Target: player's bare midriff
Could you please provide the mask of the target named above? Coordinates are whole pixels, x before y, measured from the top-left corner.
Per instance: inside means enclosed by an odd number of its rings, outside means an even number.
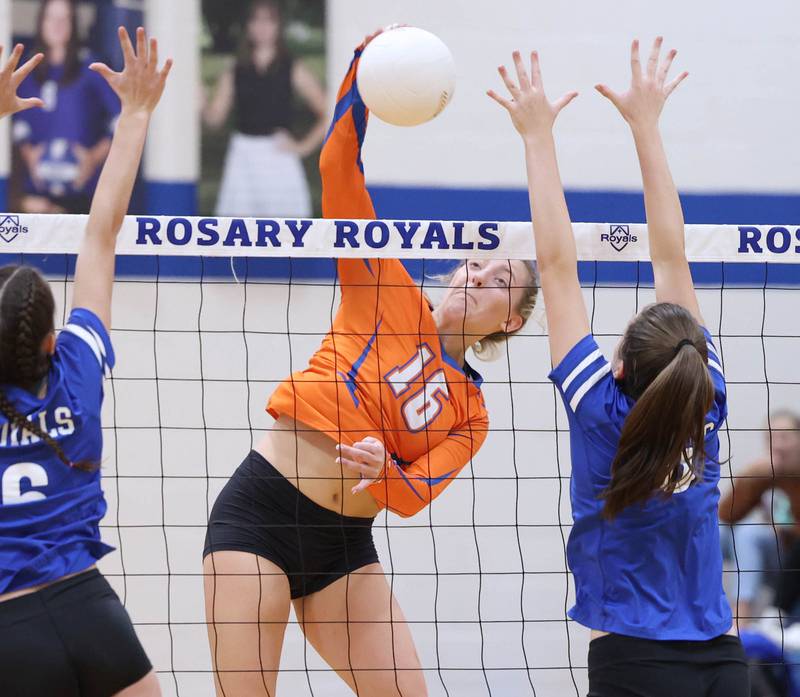
[[[590,635],[590,641],[596,639],[609,635],[611,633],[605,631],[592,629]],[[734,636],[738,636],[735,624],[725,633],[728,635]]]
[[[256,450],[307,497],[322,507],[346,516],[372,518],[381,510],[367,490],[354,495],[350,491],[359,481],[335,462],[338,455],[335,441],[325,434],[282,415],[256,446]]]
[[[79,575],[96,568],[96,564],[80,571],[63,576],[55,580],[4,594],[0,594],[0,603],[37,592],[49,586]]]

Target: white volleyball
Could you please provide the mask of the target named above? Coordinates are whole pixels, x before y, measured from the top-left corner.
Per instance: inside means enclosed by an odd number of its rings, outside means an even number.
[[[435,35],[425,30],[413,27],[398,27],[384,32],[369,43],[363,52],[358,66],[357,81],[360,93],[366,105],[373,114],[385,122],[399,126],[415,126],[431,120],[445,109],[454,94],[456,78],[454,59],[447,46]]]

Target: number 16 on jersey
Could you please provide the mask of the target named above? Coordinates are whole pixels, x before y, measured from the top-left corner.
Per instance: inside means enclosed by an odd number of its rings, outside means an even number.
[[[418,432],[427,428],[440,414],[444,401],[450,399],[444,370],[438,370],[423,381],[423,385],[404,399],[401,410],[407,429],[411,432]],[[419,346],[416,354],[406,363],[395,368],[384,376],[394,395],[398,399],[411,392],[415,382],[422,376],[424,369],[435,357],[427,343]]]

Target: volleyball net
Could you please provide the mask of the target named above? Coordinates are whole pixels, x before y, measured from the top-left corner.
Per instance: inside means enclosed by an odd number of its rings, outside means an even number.
[[[100,566],[124,601],[160,677],[165,695],[202,697],[214,695],[205,624],[201,557],[208,514],[216,496],[270,419],[264,408],[269,394],[293,371],[302,369],[329,330],[338,305],[334,258],[403,258],[415,279],[436,302],[441,272],[463,258],[534,259],[531,224],[486,222],[228,219],[224,218],[127,217],[120,236],[112,336],[118,361],[105,390],[103,477],[109,508],[102,525],[104,539],[117,548]],[[491,428],[484,447],[433,505],[408,520],[384,512],[375,520],[374,535],[380,558],[413,633],[431,695],[585,695],[588,631],[565,618],[574,596],[564,550],[571,523],[569,499],[570,458],[566,416],[547,375],[550,365],[542,306],[493,363],[469,359],[481,374]],[[716,339],[728,384],[730,413],[722,436],[723,486],[731,485],[731,474],[766,452],[770,413],[779,408],[800,409],[800,376],[795,359],[800,348],[800,229],[796,226],[687,226],[686,238],[705,321]],[[575,224],[581,276],[593,332],[608,356],[634,312],[655,299],[643,224]],[[4,263],[23,261],[41,267],[53,284],[62,324],[70,303],[72,274],[86,219],[80,216],[0,215],[0,245]],[[278,682],[278,694],[334,696],[351,692],[304,640],[293,614],[289,623]],[[725,578],[734,603],[742,575],[759,572],[739,567],[734,543]],[[776,535],[772,520],[749,521]]]

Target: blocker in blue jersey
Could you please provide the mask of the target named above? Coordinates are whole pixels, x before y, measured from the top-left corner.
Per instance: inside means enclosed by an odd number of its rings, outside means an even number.
[[[56,339],[54,328],[55,301],[50,286],[37,269],[26,265],[0,267],[0,677],[0,693],[30,697],[108,697],[123,692],[126,697],[160,696],[159,683],[123,605],[94,563],[113,549],[101,541],[99,524],[107,509],[101,485],[103,379],[115,363],[109,334],[117,236],[129,203],[152,112],[161,98],[172,61],[159,71],[157,42],[138,29],[135,49],[125,29],[118,32],[126,64],[120,74],[99,63],[90,67],[106,80],[121,101],[121,112],[109,155],[98,184],[76,266],[72,310],[67,324]],[[0,71],[0,116],[41,105],[37,101],[17,98],[18,86],[42,58],[37,56],[17,70],[23,47],[17,46],[8,65]]]
[[[569,421],[572,466],[571,499],[574,522],[568,545],[568,561],[575,580],[576,602],[569,615],[592,631],[588,660],[590,697],[633,695],[652,697],[748,697],[748,666],[738,637],[729,635],[733,618],[722,587],[722,563],[718,528],[719,430],[726,416],[726,390],[718,356],[703,323],[685,250],[684,220],[679,198],[671,175],[657,122],[667,98],[687,74],[666,80],[675,50],[660,62],[661,37],[655,41],[645,71],[641,67],[637,40],[631,50],[632,79],[630,89],[622,95],[601,84],[596,88],[615,105],[632,129],[643,177],[649,241],[657,301],[631,319],[609,364],[592,335],[577,271],[577,252],[559,173],[552,129],[557,115],[577,94],[571,93],[552,103],[545,97],[537,53],[532,53],[530,75],[518,52],[514,54],[517,82],[499,68],[511,98],[489,94],[507,110],[524,141],[536,251],[548,323],[553,370],[550,375],[562,395]]]
[[[101,411],[104,375],[114,366],[114,356],[108,331],[98,317],[88,309],[73,309],[67,324],[58,336],[48,369],[37,392],[29,392],[30,385],[3,384],[0,407],[5,413],[9,406],[32,422],[56,444],[55,448],[34,431],[4,413],[0,417],[0,595],[56,580],[66,575],[85,570],[113,549],[100,540],[99,523],[107,509],[101,486],[99,466],[102,454]],[[34,270],[24,267],[0,268],[0,317],[7,311],[6,295],[32,288],[34,294],[46,293],[45,283]],[[3,380],[9,379],[15,366],[2,367]],[[1,362],[6,364],[7,354],[3,352]],[[7,341],[2,336],[0,346]]]

